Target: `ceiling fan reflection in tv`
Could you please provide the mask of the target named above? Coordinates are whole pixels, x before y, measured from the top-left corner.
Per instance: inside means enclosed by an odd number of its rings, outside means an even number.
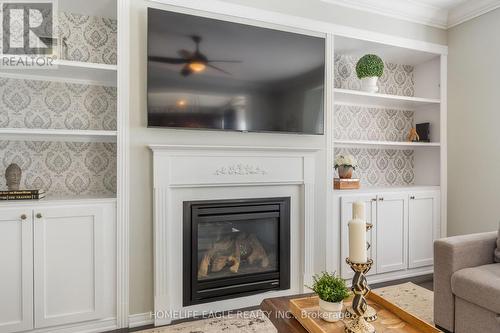
[[[202,38],[197,35],[189,36],[195,44],[195,49],[193,52],[183,49],[178,51],[180,58],[165,57],[159,56],[149,56],[149,61],[171,64],[176,64],[183,65],[179,73],[183,76],[188,76],[195,73],[201,73],[208,67],[228,75],[232,75],[229,72],[213,64],[214,63],[241,63],[241,61],[235,60],[216,60],[210,59],[200,51],[200,45]]]

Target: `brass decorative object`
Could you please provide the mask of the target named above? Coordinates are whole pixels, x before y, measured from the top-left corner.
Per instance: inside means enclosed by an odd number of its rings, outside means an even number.
[[[8,188],[9,191],[18,191],[20,187],[22,172],[21,168],[17,165],[17,164],[13,163],[6,168],[5,174],[6,184]]]
[[[354,294],[351,311],[356,315],[354,316],[349,316],[346,321],[345,332],[348,333],[375,333],[375,328],[368,321],[365,317],[368,313],[368,305],[365,296],[367,296],[370,291],[365,274],[371,269],[374,260],[370,259],[365,263],[352,263],[349,258],[345,258],[347,263],[355,273],[352,282],[352,286],[351,288]]]

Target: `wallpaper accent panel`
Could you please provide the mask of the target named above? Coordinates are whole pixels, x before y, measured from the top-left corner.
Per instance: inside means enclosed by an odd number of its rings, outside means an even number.
[[[62,50],[61,58],[67,60],[98,63],[109,64],[117,64],[117,20],[109,18],[96,17],[64,12],[59,14],[59,33],[62,43],[61,51]]]
[[[390,186],[406,186],[413,185],[415,177],[414,170],[414,150],[408,150],[385,149],[357,148],[337,148],[335,151],[335,156],[339,154],[345,155],[350,154],[356,158],[358,163],[358,167],[353,174],[353,178],[359,178],[363,187]]]
[[[414,111],[407,111],[366,107],[362,106],[346,105],[336,105],[334,115],[334,138],[338,140],[362,140],[385,141],[405,141],[408,134],[413,125]]]
[[[29,141],[5,141],[0,141],[1,170],[0,185],[1,190],[7,189],[4,174],[5,170],[9,164],[16,163],[21,167],[22,171],[21,187],[25,189],[45,189],[48,196],[106,196],[114,196],[116,192],[116,144],[110,143],[64,142]]]
[[[414,85],[413,66],[407,65],[396,64],[384,62],[384,73],[379,79],[377,84],[379,88],[379,93],[406,96],[414,96]],[[361,90],[361,82],[357,77],[355,69],[357,62],[360,58],[336,54],[334,64],[335,75],[334,76],[334,84],[335,88],[357,90]]]
[[[91,130],[116,130],[116,100],[117,94],[116,87],[110,87],[90,85],[45,81],[4,78],[0,78],[0,127],[13,128],[60,129]]]

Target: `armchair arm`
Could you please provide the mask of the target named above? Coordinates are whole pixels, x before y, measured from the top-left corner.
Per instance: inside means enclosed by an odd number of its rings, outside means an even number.
[[[437,325],[449,331],[454,332],[454,317],[455,311],[454,296],[451,289],[451,277],[455,272],[464,268],[474,267],[493,263],[497,236],[497,232],[490,232],[445,238],[434,242],[434,320]]]

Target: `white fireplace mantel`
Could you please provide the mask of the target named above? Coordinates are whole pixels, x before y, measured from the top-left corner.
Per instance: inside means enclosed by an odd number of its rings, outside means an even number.
[[[283,292],[275,292],[186,307],[183,306],[181,297],[182,283],[182,207],[180,203],[183,199],[198,199],[197,194],[202,192],[205,197],[209,196],[213,199],[235,199],[242,195],[249,196],[254,194],[273,196],[279,191],[292,187],[300,187],[301,195],[296,196],[300,209],[300,216],[296,217],[298,229],[294,237],[299,240],[292,251],[301,256],[300,260],[292,257],[292,264],[299,262],[294,273],[300,275],[300,281],[288,293],[303,292],[303,283],[309,283],[314,271],[314,221],[315,165],[316,153],[321,149],[309,148],[228,146],[178,145],[150,145],[153,155],[154,181],[154,273],[155,314],[162,312],[175,313],[181,311],[221,311],[250,306],[260,301],[264,296],[283,295]],[[156,315],[155,325],[164,325],[170,323],[172,317]]]

